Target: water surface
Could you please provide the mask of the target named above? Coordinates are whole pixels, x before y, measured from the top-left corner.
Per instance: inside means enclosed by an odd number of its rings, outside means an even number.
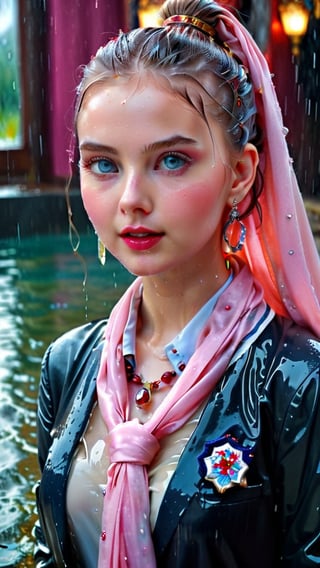
[[[36,449],[36,406],[40,366],[43,353],[51,341],[68,329],[94,319],[108,315],[111,308],[132,279],[116,260],[108,256],[106,266],[101,267],[96,257],[96,238],[90,234],[81,236],[80,252],[86,264],[87,282],[83,287],[84,265],[73,253],[67,235],[51,236],[20,239],[0,240],[0,567],[33,567],[33,541],[31,532],[35,518],[35,502],[33,488],[39,477]]]

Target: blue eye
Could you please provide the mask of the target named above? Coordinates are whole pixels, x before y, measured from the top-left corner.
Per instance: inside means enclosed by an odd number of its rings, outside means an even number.
[[[165,169],[169,171],[172,171],[179,170],[184,167],[187,161],[188,161],[187,158],[178,154],[168,154],[161,159],[159,169]]]
[[[108,174],[117,172],[117,168],[113,162],[112,161],[105,158],[101,158],[94,161],[90,164],[90,168],[93,173],[98,174]]]

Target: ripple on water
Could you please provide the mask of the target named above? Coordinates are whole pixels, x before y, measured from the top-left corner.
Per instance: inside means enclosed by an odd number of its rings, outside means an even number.
[[[35,520],[35,497],[32,489],[39,476],[36,449],[36,402],[41,362],[44,352],[50,342],[65,331],[88,320],[107,315],[117,299],[132,280],[117,262],[109,258],[107,271],[102,270],[96,258],[96,240],[94,235],[82,236],[80,253],[85,260],[88,276],[85,288],[83,284],[84,266],[73,254],[67,235],[41,235],[41,237],[0,242],[0,466],[0,568],[21,568],[34,567],[32,530]]]
[[[21,505],[28,481],[24,476],[17,471],[18,464],[23,457],[23,453],[16,446],[14,428],[10,420],[16,410],[8,405],[5,405],[1,414],[0,427],[1,434],[0,445],[0,533],[1,537],[0,546],[0,567],[16,566],[23,553],[16,543],[15,527],[18,527],[23,521],[25,517],[25,512]]]
[[[9,544],[0,544],[0,567],[5,568],[16,567],[20,561],[22,557],[22,552],[18,549],[17,545],[13,543]]]

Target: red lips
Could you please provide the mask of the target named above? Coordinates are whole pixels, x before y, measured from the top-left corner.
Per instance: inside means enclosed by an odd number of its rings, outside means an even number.
[[[147,250],[155,246],[163,237],[163,233],[158,233],[150,229],[143,227],[128,227],[122,230],[120,235],[123,240],[130,249],[135,250],[141,250],[139,251]]]

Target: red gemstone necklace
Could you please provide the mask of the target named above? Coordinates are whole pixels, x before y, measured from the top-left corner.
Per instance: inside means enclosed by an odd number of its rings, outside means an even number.
[[[140,375],[136,371],[135,359],[132,355],[128,355],[124,357],[125,367],[126,374],[128,382],[132,382],[138,385],[142,385],[135,395],[135,403],[138,408],[143,408],[151,403],[152,395],[153,390],[159,389],[161,382],[168,385],[177,374],[175,370],[170,370],[163,373],[159,379],[154,381],[144,381]]]

